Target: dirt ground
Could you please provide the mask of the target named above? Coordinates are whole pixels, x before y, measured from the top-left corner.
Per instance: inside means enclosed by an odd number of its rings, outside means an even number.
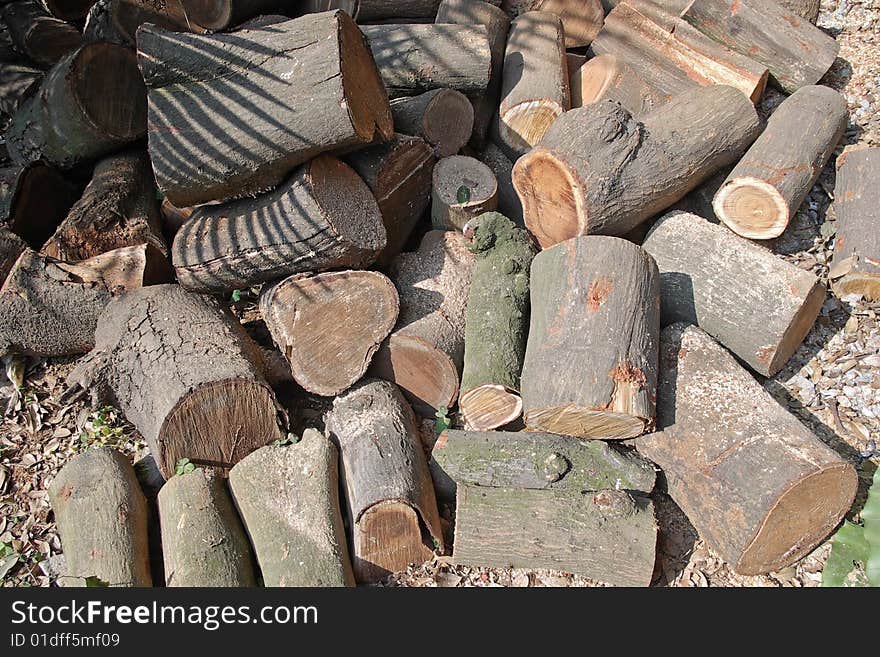
[[[111,445],[137,458],[146,452],[142,440],[114,409],[91,409],[85,404],[61,405],[64,379],[73,361],[27,362],[22,395],[9,380],[21,376],[9,360],[0,371],[0,445],[0,577],[4,586],[48,586],[54,581],[53,564],[62,550],[45,491],[55,474],[72,455],[94,445]],[[880,440],[880,304],[869,304],[858,298],[836,299],[830,293],[816,325],[784,372],[764,382],[765,387],[827,443],[858,467],[862,488],[849,517],[856,517],[864,501],[864,493],[880,459],[870,451],[870,440]],[[880,145],[880,0],[823,0],[819,25],[840,41],[840,56],[823,83],[844,92],[851,112],[849,128],[836,154],[849,144]],[[669,497],[660,491],[654,495],[660,528],[655,586],[818,586],[830,548],[827,542],[789,568],[765,576],[747,577],[737,575],[699,539],[696,531]],[[835,232],[833,208],[834,166],[833,157],[789,230],[771,246],[781,256],[827,280]],[[590,580],[558,572],[456,567],[446,555],[388,578],[388,586],[473,586],[594,586]],[[771,91],[761,106],[769,114],[781,98]],[[443,509],[449,529],[452,510]]]

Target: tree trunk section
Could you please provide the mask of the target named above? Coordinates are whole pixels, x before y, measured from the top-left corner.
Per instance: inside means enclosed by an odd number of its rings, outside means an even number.
[[[290,3],[282,0],[179,0],[184,13],[194,23],[213,32],[218,32],[239,24],[249,19],[262,14],[272,14],[284,10],[291,10]]]
[[[191,21],[184,11],[183,5],[177,0],[99,0],[92,7],[86,19],[83,35],[85,42],[102,41],[119,44],[131,48],[136,48],[136,33],[139,26],[148,23],[164,29],[176,31],[203,32],[203,28]]]
[[[816,24],[820,9],[820,0],[775,0],[779,5],[807,21]]]
[[[0,112],[12,117],[24,101],[36,92],[44,76],[44,72],[29,66],[13,63],[0,63]]]
[[[490,141],[478,155],[479,159],[491,169],[498,185],[498,210],[513,221],[518,227],[524,227],[522,204],[512,182],[512,175],[513,163],[508,157],[497,145]]]
[[[433,228],[440,230],[453,230],[462,231],[469,220],[497,208],[497,181],[488,166],[471,157],[454,155],[439,160],[432,171],[432,202],[431,211]]]
[[[78,48],[82,43],[82,36],[75,27],[46,13],[43,8],[34,0],[25,0],[6,5],[3,9],[2,16],[9,28],[10,34],[16,49],[37,65],[43,68],[51,67],[63,57]]]
[[[396,130],[403,134],[419,136],[433,146],[438,157],[445,157],[456,154],[470,139],[474,122],[474,109],[469,99],[460,92],[450,89],[435,89],[416,96],[396,99],[390,104]]]
[[[49,14],[63,21],[78,21],[86,17],[90,8],[95,2],[95,0],[39,0],[41,4]]]
[[[635,117],[641,117],[661,105],[667,99],[658,89],[647,82],[637,70],[622,59],[613,54],[602,54],[592,58],[575,71],[570,73],[571,101],[572,108],[581,107],[604,100],[610,100],[618,103]]]
[[[0,289],[19,257],[28,247],[26,243],[14,233],[6,228],[3,224],[0,224]]]
[[[516,17],[527,11],[541,11],[555,14],[561,19],[564,29],[566,48],[575,48],[589,45],[603,27],[604,11],[600,0],[503,0],[500,6],[512,16]]]
[[[17,166],[0,169],[0,222],[5,222],[11,230],[17,234],[33,249],[39,250],[63,220],[79,196],[81,189],[67,181],[61,174],[51,167],[38,163],[33,163],[23,167]]]

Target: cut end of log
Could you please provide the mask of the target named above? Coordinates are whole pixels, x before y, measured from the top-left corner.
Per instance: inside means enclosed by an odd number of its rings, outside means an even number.
[[[750,239],[770,239],[781,236],[789,222],[790,210],[785,200],[776,187],[766,181],[750,177],[732,179],[720,188],[713,202],[713,206],[716,216],[735,233]]]
[[[411,506],[403,502],[388,501],[376,504],[365,511],[357,521],[354,530],[353,567],[356,579],[360,582],[381,582],[392,573],[406,570],[410,564],[422,564],[433,556],[433,549],[429,546],[430,536],[420,521],[418,512]]]
[[[834,282],[832,286],[835,294],[839,297],[843,297],[852,294],[859,294],[869,301],[875,301],[880,300],[880,274],[852,273],[844,276]]]
[[[514,186],[522,203],[526,226],[544,249],[582,234],[583,230],[579,217],[586,215],[586,210],[579,207],[581,195],[573,192],[580,186],[572,170],[551,153],[537,148],[519,160],[514,166],[512,176]]]
[[[826,297],[826,287],[817,279],[807,294],[801,306],[795,314],[781,339],[775,352],[769,360],[767,376],[773,376],[781,370],[802,343],[811,329],[821,309]]]
[[[519,418],[522,414],[523,402],[518,392],[502,385],[483,385],[462,393],[459,402],[459,408],[467,428],[477,431],[490,431],[508,424]]]
[[[595,102],[602,97],[617,74],[619,65],[617,58],[608,54],[602,54],[590,59],[571,75],[577,79],[577,83],[571,85],[572,99],[572,107],[580,107]]]
[[[423,130],[424,138],[431,144],[435,146],[439,157],[445,157],[456,154],[469,140],[473,131],[474,115],[473,105],[465,95],[458,91],[451,89],[441,89],[432,99],[426,108],[423,120]]]
[[[647,425],[646,420],[627,414],[573,406],[542,408],[527,412],[524,419],[529,431],[543,431],[563,435],[569,435],[587,439],[620,440],[634,438],[644,433]]]
[[[502,140],[513,148],[525,151],[535,146],[557,119],[566,110],[558,103],[550,99],[541,99],[524,102],[507,109],[501,116],[499,128]]]
[[[184,12],[190,21],[204,28],[214,31],[221,30],[228,27],[233,17],[232,0],[182,0]]]
[[[75,96],[83,111],[100,133],[121,141],[135,140],[146,132],[147,92],[134,52],[122,46],[108,43],[93,43],[83,47],[77,56],[72,73]],[[108,89],[114,91],[110,96],[106,93]]]
[[[431,211],[434,228],[442,230],[462,230],[469,219],[496,208],[498,188],[497,180],[489,167],[477,159],[465,156],[454,155],[442,159],[434,166],[432,177],[433,203]]]

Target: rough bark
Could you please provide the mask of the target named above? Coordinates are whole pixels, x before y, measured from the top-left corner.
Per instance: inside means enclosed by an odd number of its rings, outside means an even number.
[[[352,20],[341,11],[313,14],[279,23],[210,36],[170,32],[144,25],[137,34],[140,66],[149,90],[149,148],[158,185],[170,202],[180,207],[256,194],[279,184],[294,167],[327,150],[359,146],[392,137],[393,129],[387,97],[364,38]]]
[[[17,235],[8,229],[2,224],[0,224],[0,289],[19,257],[28,247],[26,243]]]
[[[430,541],[442,550],[443,539],[435,496],[414,413],[396,386],[386,381],[366,380],[337,398],[325,419],[328,434],[339,446],[342,463],[342,478],[347,500],[353,539],[352,553],[355,576],[361,582],[378,582],[392,572],[403,570],[411,563],[421,563],[430,558],[434,548]]]
[[[722,226],[713,224],[700,217],[682,212],[671,212],[653,227],[642,247],[655,258],[660,270],[662,324],[681,322],[697,324],[760,374],[770,377],[779,371],[801,343],[813,324],[825,299],[825,288],[813,274],[780,259],[767,250],[735,235]]]
[[[599,236],[588,236],[573,239],[537,254],[531,266],[531,320],[521,380],[525,423],[531,429],[588,438],[617,439],[634,438],[653,427],[660,323],[659,278],[656,263],[643,249],[622,239]]]
[[[49,497],[61,537],[65,559],[65,579],[72,585],[84,586],[86,578],[96,577],[102,582],[115,587],[149,587],[151,583],[148,548],[146,503],[133,469],[127,458],[118,451],[108,448],[87,449],[68,461],[49,486]]]
[[[508,157],[497,145],[490,141],[478,155],[479,159],[491,169],[498,186],[498,210],[513,221],[520,227],[524,227],[522,204],[512,182],[512,175],[513,163]]]
[[[820,0],[776,0],[777,3],[789,11],[794,13],[800,17],[814,24],[817,22],[820,8]]]
[[[731,87],[719,85],[697,88],[664,104],[638,121],[616,103],[605,101],[567,112],[556,122],[536,148],[517,162],[513,171],[513,182],[523,204],[526,225],[544,248],[578,235],[591,234],[624,235],[645,220],[673,204],[719,169],[737,160],[760,133],[760,121],[753,105],[745,95]]]
[[[48,13],[57,18],[64,21],[77,21],[85,18],[89,11],[95,0],[39,0],[40,4]]]
[[[714,212],[731,230],[745,237],[755,239],[771,239],[781,235],[805,199],[840,140],[848,124],[847,100],[836,91],[824,86],[804,86],[784,101],[769,119],[766,128],[735,167],[714,198]]]
[[[278,188],[255,198],[202,207],[177,231],[172,248],[173,262],[181,285],[192,291],[220,292],[247,287],[296,273],[343,267],[358,268],[370,264],[387,244],[381,213],[374,197],[367,186],[348,165],[331,156],[319,156],[299,168]]]
[[[661,105],[666,99],[658,89],[650,84],[637,71],[642,67],[632,67],[622,59],[612,54],[603,54],[592,58],[576,70],[570,73],[571,103],[573,109],[604,100],[616,101],[636,118],[643,116]]]
[[[359,22],[382,21],[388,19],[406,19],[415,22],[432,22],[436,13],[439,0],[307,0],[306,5],[309,11],[323,11],[330,8],[337,8],[342,9],[351,15]]]
[[[450,89],[435,89],[416,96],[396,99],[390,104],[396,130],[403,134],[419,136],[433,146],[438,157],[446,157],[457,153],[470,139],[474,123],[474,109],[469,99],[460,92]]]
[[[86,19],[83,35],[84,41],[106,41],[132,48],[136,48],[136,33],[139,26],[148,23],[164,29],[179,31],[187,31],[199,33],[204,31],[201,27],[193,22],[184,12],[183,5],[177,0],[99,0],[91,8]]]
[[[12,117],[24,101],[34,93],[39,88],[44,72],[30,66],[14,63],[0,63],[0,112]]]
[[[2,17],[8,26],[14,44],[17,50],[37,65],[44,68],[52,66],[67,54],[77,49],[82,44],[82,37],[75,27],[46,13],[43,7],[34,0],[24,0],[6,5],[2,11]]]
[[[565,40],[565,48],[573,48],[589,45],[603,27],[604,11],[600,0],[502,0],[501,7],[512,16],[516,17],[527,11],[540,11],[552,13],[560,17],[564,28]]]
[[[75,389],[91,390],[95,402],[109,402],[121,409],[146,440],[164,476],[171,477],[179,459],[186,458],[198,465],[229,468],[250,452],[285,435],[280,425],[285,420],[272,391],[259,372],[257,348],[236,318],[214,298],[188,293],[177,285],[158,285],[129,293],[110,303],[98,320],[95,348],[70,375],[67,382]]]
[[[332,587],[353,586],[354,582],[340,507],[338,479],[338,450],[328,439],[314,429],[307,429],[298,444],[286,446],[266,446],[250,454],[230,471],[229,482],[233,497],[257,556],[265,586],[274,587],[311,586]]]
[[[858,486],[855,469],[806,429],[802,423],[778,404],[723,348],[697,327],[676,324],[665,329],[662,337],[658,421],[661,431],[638,440],[638,450],[664,468],[670,494],[712,549],[740,573],[750,575],[779,570],[801,558],[827,537],[851,506]]]
[[[440,159],[432,170],[432,203],[431,208],[432,224],[435,229],[461,231],[469,220],[497,208],[497,182],[490,168],[478,160],[470,157],[456,155]]]
[[[167,587],[247,587],[256,585],[251,548],[226,486],[226,479],[217,470],[197,468],[191,473],[174,476],[163,486],[158,495],[166,583]]]
[[[37,163],[22,166],[16,166],[0,169],[0,222],[5,222],[11,230],[17,234],[33,249],[39,250],[60,224],[80,195],[80,188],[70,182],[52,167]]]
[[[391,332],[397,320],[399,308],[398,294],[392,282],[381,273],[364,271],[340,271],[313,275],[294,275],[264,289],[260,297],[261,314],[279,350],[285,355],[294,379],[307,391],[324,396],[333,396],[343,392],[363,376],[379,346]]]

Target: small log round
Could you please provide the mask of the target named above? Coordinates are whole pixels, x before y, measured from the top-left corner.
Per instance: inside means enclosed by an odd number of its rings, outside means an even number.
[[[590,59],[574,72],[570,72],[571,100],[572,109],[607,99],[617,102],[635,117],[643,116],[666,100],[661,92],[644,80],[634,68],[616,56],[609,54],[602,54]]]
[[[58,171],[52,167],[39,163],[32,163],[24,166],[16,166],[0,169],[0,221],[4,222],[34,250],[39,250],[67,215],[73,205],[80,196],[81,187],[70,182]]]
[[[78,29],[70,24],[46,13],[36,0],[23,0],[7,4],[3,9],[2,16],[8,26],[10,34],[17,50],[38,66],[45,68],[52,66],[62,58],[82,45],[82,37]]]
[[[422,137],[435,148],[436,153],[440,158],[456,154],[470,139],[474,123],[474,109],[467,97],[462,93],[452,89],[435,89],[416,96],[396,99],[390,104],[396,131],[408,135],[414,135]]]
[[[89,11],[83,31],[84,41],[102,41],[119,44],[132,48],[136,47],[136,33],[139,26],[147,23],[152,24],[164,29],[180,31],[200,32],[204,29],[191,20],[185,13],[185,9],[179,0],[98,0]]]
[[[542,11],[555,14],[561,18],[564,29],[566,48],[575,48],[589,45],[600,31],[603,26],[605,12],[600,0],[502,0],[501,7],[514,17],[528,11]]]
[[[482,214],[496,209],[498,201],[498,186],[494,175],[489,167],[472,157],[454,155],[439,160],[432,171],[432,224],[435,229],[461,231],[469,220]]]
[[[243,22],[248,19],[261,14],[270,14],[286,8],[287,3],[283,0],[179,0],[186,16],[194,23],[204,28],[215,32],[224,30]]]

